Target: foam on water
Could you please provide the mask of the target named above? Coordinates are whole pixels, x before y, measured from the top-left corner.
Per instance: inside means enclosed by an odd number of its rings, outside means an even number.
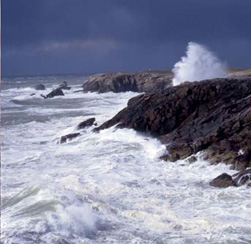
[[[138,94],[132,93],[111,93],[101,94],[91,93],[85,94],[68,92],[67,96],[45,100],[36,98],[19,99],[30,103],[21,105],[17,118],[8,117],[8,108],[3,112],[2,120],[9,120],[2,128],[2,204],[2,243],[77,243],[212,243],[250,243],[251,222],[249,217],[251,213],[250,190],[245,186],[238,188],[217,189],[209,186],[208,182],[223,172],[234,174],[225,164],[211,165],[201,160],[191,164],[183,160],[173,163],[159,160],[159,156],[165,151],[165,147],[158,141],[129,129],[118,129],[114,127],[97,133],[92,132],[93,127],[81,130],[81,136],[64,144],[58,144],[60,136],[77,131],[76,125],[89,117],[96,117],[98,125],[110,118],[126,105],[129,98]],[[22,117],[29,116],[32,120],[24,122],[9,123]],[[12,97],[23,95],[12,90],[12,95],[7,98],[10,107]],[[37,120],[37,115],[48,118],[42,122]]]
[[[70,192],[59,188],[55,189],[52,182],[49,188],[43,187],[40,183],[40,187],[26,188],[15,196],[3,201],[2,212],[3,210],[2,227],[2,239],[8,243],[52,243],[52,240],[60,241],[73,239],[75,244],[79,238],[92,238],[95,234],[97,230],[101,228],[100,220],[88,204]]]

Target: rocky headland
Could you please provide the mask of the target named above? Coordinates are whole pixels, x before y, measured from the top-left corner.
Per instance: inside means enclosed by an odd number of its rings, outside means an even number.
[[[157,92],[172,86],[173,73],[169,70],[148,70],[144,71],[132,73],[120,72],[116,73],[94,74],[96,75],[89,76],[83,85],[83,92],[97,92],[99,93],[114,92],[116,93],[129,91],[150,93]],[[251,78],[251,68],[228,68],[228,78]]]
[[[215,79],[196,82],[186,82],[181,85],[167,88],[151,93],[146,93],[135,97],[129,100],[127,107],[121,111],[111,119],[96,129],[97,131],[103,129],[116,125],[120,128],[132,128],[140,132],[145,133],[157,138],[166,145],[168,153],[162,156],[164,160],[173,161],[184,159],[198,152],[202,153],[203,157],[213,163],[218,163],[223,162],[231,165],[233,169],[243,170],[251,166],[251,78],[232,79],[228,78],[225,79]]]
[[[128,91],[152,93],[153,92],[162,90],[172,85],[172,80],[173,74],[169,71],[141,71],[143,72],[131,73],[118,73],[102,74],[98,74],[88,77],[86,81],[83,85],[83,92],[97,92],[101,93],[110,92],[124,92]]]
[[[251,175],[249,167],[251,167],[251,68],[229,68],[227,78],[206,80],[198,82],[186,82],[178,86],[173,87],[172,83],[173,75],[171,71],[153,71],[149,70],[135,73],[120,73],[98,74],[90,76],[83,85],[83,92],[97,92],[101,93],[110,92],[123,92],[130,91],[144,93],[129,100],[127,107],[125,108],[112,118],[100,126],[93,130],[97,131],[108,128],[116,125],[119,128],[132,128],[139,132],[144,133],[157,138],[166,145],[167,153],[161,157],[163,160],[175,162],[180,159],[188,158],[189,163],[197,160],[194,155],[199,152],[202,157],[214,164],[221,163],[225,163],[230,165],[232,169],[241,171],[237,174],[231,176],[224,173],[212,181],[210,185],[219,187],[238,186],[247,182],[251,181]],[[64,139],[68,140],[81,135],[77,132],[76,135],[66,135]],[[95,119],[92,118],[87,124],[93,124]],[[85,127],[86,122],[82,123]]]

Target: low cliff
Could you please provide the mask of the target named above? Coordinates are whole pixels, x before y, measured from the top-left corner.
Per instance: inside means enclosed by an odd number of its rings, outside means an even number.
[[[168,87],[172,85],[172,72],[156,71],[144,71],[146,72],[128,73],[120,73],[102,74],[98,74],[88,77],[87,81],[83,85],[83,92],[96,92],[103,93],[111,91],[114,92],[124,92],[128,91],[139,92],[152,92],[159,91]]]

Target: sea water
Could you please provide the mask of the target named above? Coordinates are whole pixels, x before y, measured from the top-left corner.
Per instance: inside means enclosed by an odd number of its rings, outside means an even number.
[[[251,190],[245,186],[222,189],[210,187],[208,182],[223,172],[234,174],[225,164],[213,165],[200,159],[193,164],[183,160],[174,163],[162,161],[158,157],[165,152],[165,148],[158,140],[129,129],[118,129],[114,127],[97,133],[92,132],[94,126],[78,131],[77,124],[94,116],[99,126],[127,105],[128,100],[139,94],[130,92],[116,94],[111,92],[103,94],[78,92],[85,81],[85,76],[51,76],[48,77],[3,78],[1,86],[1,195],[1,243],[10,244],[56,243],[60,244],[99,243],[115,243],[119,244],[138,243],[155,243],[186,244],[191,243],[230,244],[251,243]],[[73,89],[64,91],[65,96],[43,99],[40,95],[45,95],[65,80]],[[60,137],[73,132],[81,132],[79,137],[63,144],[59,144]],[[46,87],[46,91],[35,91],[34,86],[42,82]]]

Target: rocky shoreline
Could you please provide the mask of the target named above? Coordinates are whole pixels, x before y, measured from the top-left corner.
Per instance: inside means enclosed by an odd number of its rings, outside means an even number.
[[[216,79],[197,82],[187,82],[181,85],[156,91],[151,94],[146,93],[130,99],[126,108],[121,111],[111,119],[94,130],[98,131],[115,125],[120,128],[130,128],[157,138],[166,145],[168,154],[162,156],[162,159],[175,162],[180,159],[184,159],[201,151],[203,158],[209,160],[212,164],[223,162],[231,165],[232,169],[243,170],[251,166],[251,78],[242,78],[240,79]]]
[[[130,91],[144,93],[129,100],[126,108],[125,108],[112,118],[101,125],[92,130],[96,132],[114,126],[118,128],[131,128],[137,131],[159,139],[166,147],[168,153],[160,158],[167,161],[174,162],[178,160],[187,158],[189,162],[197,161],[195,154],[200,153],[200,157],[214,164],[221,163],[225,163],[230,165],[232,169],[239,170],[238,174],[232,176],[223,174],[211,181],[210,185],[219,187],[238,186],[244,184],[250,184],[251,180],[251,173],[249,167],[251,167],[251,69],[230,69],[228,78],[207,80],[196,82],[186,82],[177,86],[172,86],[172,73],[164,71],[147,71],[135,73],[98,74],[89,77],[83,85],[83,92],[123,92]],[[63,143],[76,137],[81,136],[79,132],[63,136],[60,142]],[[94,125],[95,117],[91,119],[83,122],[79,129],[83,127]],[[240,174],[242,178],[240,181]]]
[[[225,162],[233,165],[234,169],[243,169],[249,166],[251,162],[249,158],[251,147],[251,79],[216,79],[197,82],[189,82],[175,87],[171,87],[160,92],[140,95],[129,100],[127,107],[121,111],[114,117],[97,128],[98,131],[116,125],[121,128],[131,128],[158,138],[162,142],[167,145],[168,154],[164,158],[170,161],[176,161],[187,157],[200,151],[204,151],[204,156],[213,163]]]

